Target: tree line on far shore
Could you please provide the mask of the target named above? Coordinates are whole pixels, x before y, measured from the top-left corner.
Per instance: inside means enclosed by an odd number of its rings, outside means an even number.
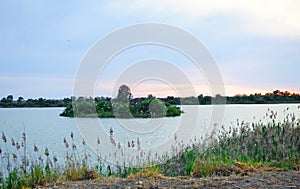
[[[25,107],[65,107],[72,103],[72,98],[56,99],[52,99],[38,98],[36,99],[30,98],[26,100],[22,97],[18,97],[17,99],[14,99],[13,95],[8,95],[7,97],[3,97],[0,101],[0,108],[4,108]]]
[[[168,103],[172,105],[195,105],[224,104],[269,104],[292,103],[300,103],[300,94],[287,91],[274,90],[276,91],[264,94],[258,93],[248,95],[244,95],[226,96],[217,95],[213,97],[209,96],[200,95],[196,97],[193,96],[189,97],[179,97],[169,96],[165,98],[156,98],[162,101]],[[112,98],[108,97],[94,97],[96,98],[88,97],[73,97],[61,99],[47,99],[43,98],[31,99],[24,99],[23,97],[19,97],[16,99],[14,99],[13,95],[8,95],[7,97],[3,97],[0,101],[0,108],[21,107],[66,107],[72,103],[72,101],[97,101],[102,98],[109,100]],[[147,97],[142,97],[132,98],[136,101],[141,101],[152,96],[150,95]]]

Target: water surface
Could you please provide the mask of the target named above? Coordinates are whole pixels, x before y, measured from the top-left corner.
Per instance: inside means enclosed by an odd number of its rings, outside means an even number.
[[[261,120],[265,122],[270,120],[267,114],[271,111],[278,112],[277,121],[281,121],[289,113],[295,114],[299,118],[299,104],[282,104],[278,105],[228,105],[224,106],[224,112],[217,114],[213,114],[213,110],[220,107],[211,105],[205,106],[182,106],[184,113],[178,117],[147,119],[124,119],[106,118],[102,119],[92,118],[82,118],[78,119],[62,117],[58,116],[63,110],[63,108],[18,108],[0,109],[0,131],[4,132],[9,140],[13,138],[17,141],[21,141],[22,134],[25,130],[28,149],[28,153],[32,153],[34,143],[38,146],[40,150],[44,150],[47,145],[51,153],[63,159],[66,151],[63,141],[65,137],[70,143],[74,143],[78,145],[79,150],[84,150],[79,147],[82,142],[82,137],[93,150],[112,161],[117,161],[125,156],[131,158],[142,152],[146,154],[150,152],[154,153],[158,152],[163,153],[169,150],[178,141],[184,141],[184,143],[190,143],[190,141],[205,135],[210,135],[214,128],[219,128],[222,124],[227,128],[231,126],[235,127],[238,122],[257,122]],[[74,132],[74,142],[70,137],[70,132]],[[101,139],[101,144],[97,145],[97,138]],[[128,148],[128,142],[135,145]],[[111,139],[110,135],[110,127],[113,131]],[[122,155],[118,148],[123,148]],[[138,147],[137,140],[139,140],[139,149]]]

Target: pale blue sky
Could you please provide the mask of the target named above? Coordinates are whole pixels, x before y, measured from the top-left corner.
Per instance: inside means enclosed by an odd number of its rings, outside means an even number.
[[[117,29],[130,25],[147,22],[154,22],[174,25],[194,35],[206,45],[214,57],[223,77],[227,94],[232,95],[237,93],[264,92],[279,89],[299,92],[300,71],[300,2],[296,0],[267,0],[262,2],[258,0],[246,1],[233,0],[221,1],[199,1],[195,0],[185,1],[170,0],[162,1],[155,0],[117,1],[48,1],[34,0],[22,1],[0,0],[0,98],[12,93],[15,97],[22,96],[26,98],[33,97],[59,98],[71,96],[74,77],[82,59],[89,48],[97,41]],[[192,79],[199,93],[209,93],[202,86],[204,77],[194,72],[190,63],[179,55],[161,47],[147,46],[143,48],[139,47],[115,58],[102,75],[104,83],[99,83],[99,90],[96,94],[108,96],[112,90],[108,88],[122,70],[131,64],[131,60],[136,61],[140,59],[157,57],[167,59],[183,70]],[[138,95],[143,95],[143,87],[139,87],[134,92]],[[123,62],[121,67],[113,62]],[[147,92],[158,94],[148,88]]]

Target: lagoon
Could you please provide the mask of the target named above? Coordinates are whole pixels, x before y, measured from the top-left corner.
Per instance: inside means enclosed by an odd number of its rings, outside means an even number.
[[[269,105],[222,105],[180,106],[184,112],[181,116],[177,117],[146,119],[126,119],[106,118],[102,119],[96,118],[75,118],[59,117],[64,108],[14,108],[0,109],[0,132],[3,131],[10,142],[12,137],[16,141],[22,141],[22,132],[26,132],[27,154],[33,154],[33,145],[37,145],[42,152],[48,146],[51,155],[55,155],[62,162],[66,152],[65,144],[63,142],[65,137],[70,144],[75,143],[78,147],[78,151],[88,150],[100,154],[103,158],[112,162],[116,162],[123,158],[131,159],[139,153],[147,154],[152,153],[164,154],[180,142],[184,145],[190,144],[192,141],[197,140],[206,135],[208,136],[220,129],[223,124],[225,128],[234,127],[243,122],[268,122],[272,120],[269,117],[272,111],[277,113],[276,121],[282,121],[289,114],[294,114],[298,119],[300,113],[299,104],[281,104]],[[90,148],[86,147],[83,149],[82,145],[83,138]],[[69,136],[72,131],[74,134],[74,140]],[[96,142],[99,137],[100,145]],[[4,145],[1,141],[0,145]]]

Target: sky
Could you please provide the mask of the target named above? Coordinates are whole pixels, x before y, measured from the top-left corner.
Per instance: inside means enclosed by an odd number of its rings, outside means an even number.
[[[0,97],[5,97],[11,93],[16,98],[20,96],[27,98],[61,98],[73,96],[74,79],[85,55],[94,44],[118,29],[141,23],[158,23],[171,25],[179,28],[198,38],[207,48],[214,58],[223,79],[226,95],[261,93],[273,91],[277,89],[295,92],[300,92],[300,32],[300,1],[294,0],[229,0],[219,1],[189,0],[185,1],[173,0],[138,0],[126,1],[122,0],[102,1],[59,1],[25,0],[16,1],[6,0],[0,0]],[[125,50],[112,59],[98,77],[94,95],[101,96],[112,96],[115,92],[122,74],[142,60],[152,58],[165,60],[169,63],[170,67],[175,66],[190,80],[197,94],[210,94],[210,89],[206,81],[205,75],[195,68],[191,61],[178,52],[166,47],[151,45],[144,45]],[[156,96],[178,95],[176,91],[176,86],[158,78],[145,78],[130,84],[133,96],[145,96],[150,93]]]

